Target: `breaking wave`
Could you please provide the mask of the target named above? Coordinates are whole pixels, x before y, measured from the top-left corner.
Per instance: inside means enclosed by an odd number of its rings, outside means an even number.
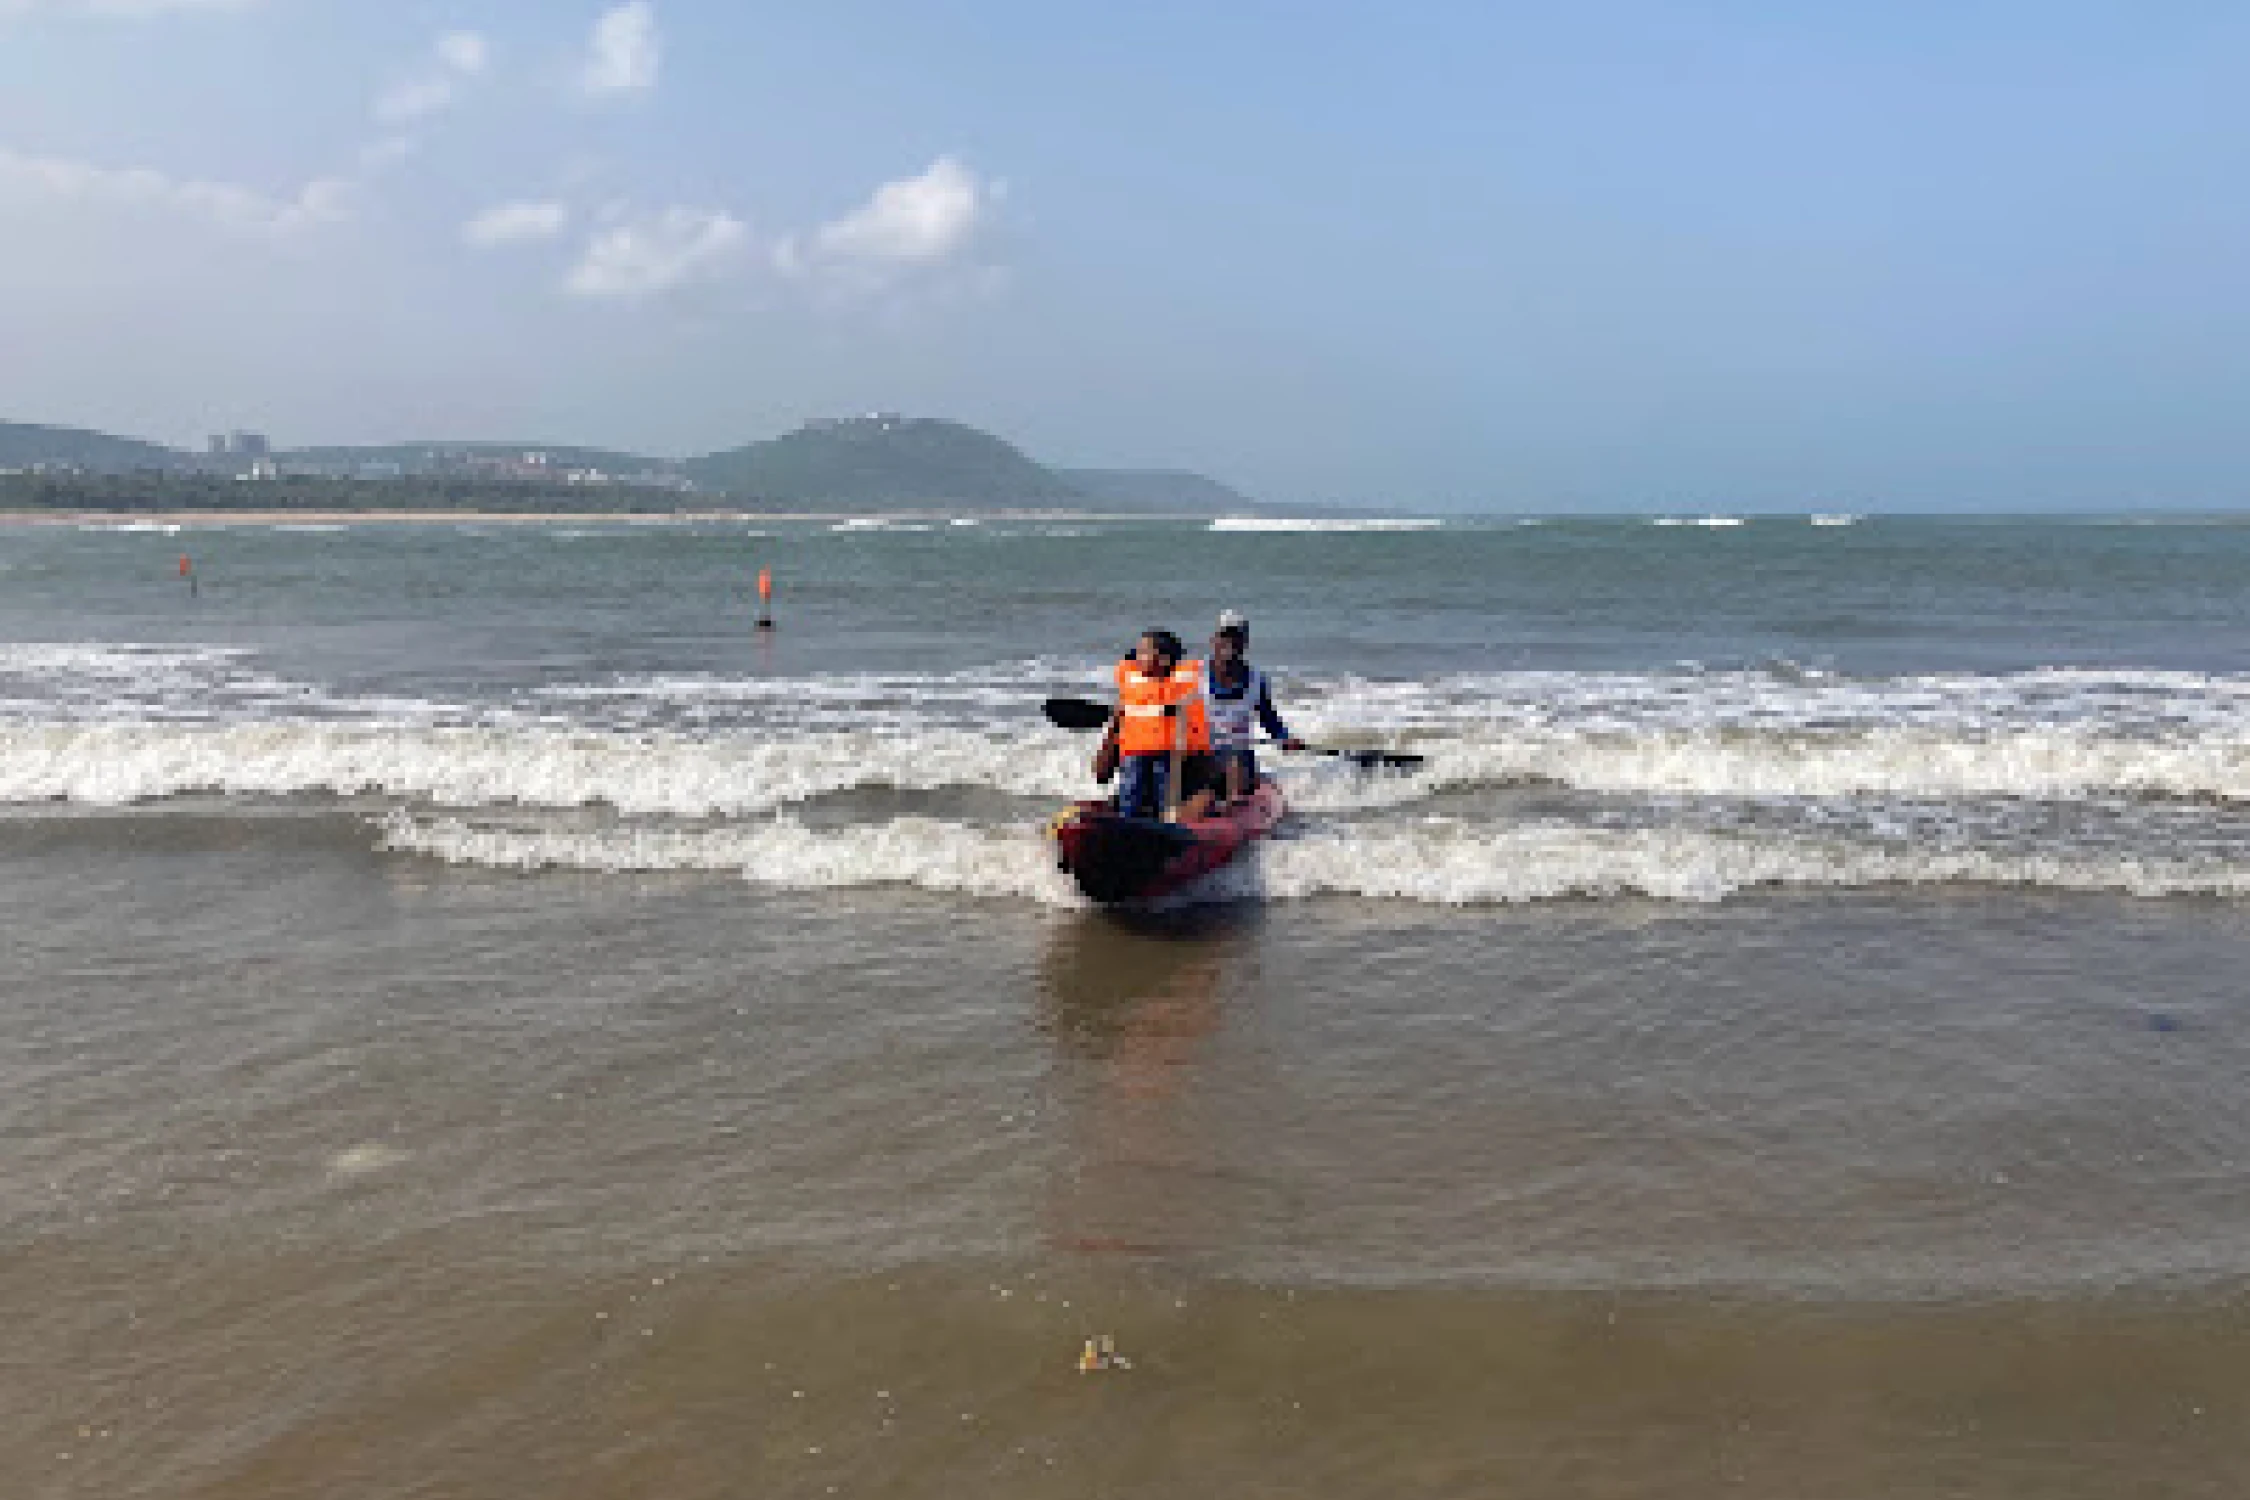
[[[816,830],[784,819],[722,829],[634,828],[550,830],[482,825],[457,818],[418,818],[399,814],[382,822],[382,847],[464,865],[521,870],[563,869],[613,873],[701,872],[735,874],[753,883],[798,888],[905,886],[966,895],[1029,899],[1051,905],[1077,905],[1075,888],[1057,868],[1035,825],[981,828],[938,819],[904,818],[840,829]]]
[[[2147,897],[2250,895],[2250,863],[1884,849],[1837,840],[1775,839],[1682,830],[1613,831],[1557,826],[1497,830],[1450,826],[1391,832],[1345,829],[1274,841],[1177,898],[1185,902],[1336,896],[1460,906],[1629,898],[1706,903],[1758,888],[1859,888],[1931,885],[2009,886]],[[914,817],[832,831],[783,820],[723,829],[534,829],[398,814],[383,822],[383,847],[463,865],[498,869],[718,873],[760,884],[805,888],[903,887],[1067,906],[1081,903],[1034,824],[996,828]]]
[[[1289,534],[1349,534],[1415,532],[1441,529],[1445,524],[1442,520],[1426,518],[1296,518],[1274,517],[1222,517],[1213,520],[1208,528],[1214,532]]]
[[[1705,901],[1752,888],[1959,883],[2164,895],[2241,895],[2250,865],[2250,678],[2182,672],[2076,671],[1857,679],[1779,662],[1730,671],[1463,674],[1405,681],[1279,674],[1293,724],[1316,744],[1379,746],[1423,757],[1415,771],[1366,774],[1335,758],[1271,756],[1297,817],[1284,837],[1203,894],[1328,895],[1464,904],[1623,896]],[[355,696],[277,676],[253,654],[231,647],[50,644],[0,647],[0,807],[147,805],[177,798],[334,798],[380,822],[388,849],[498,868],[705,869],[786,885],[901,885],[1042,901],[1071,900],[1035,830],[1051,809],[1087,792],[1090,739],[1047,727],[1034,706],[1045,691],[1099,691],[1082,662],[1032,658],[941,673],[858,673],[789,678],[666,673],[538,685],[478,705]]]
[[[1004,738],[940,729],[904,736],[868,732],[764,738],[746,734],[704,737],[490,728],[372,727],[287,722],[220,726],[78,725],[0,727],[0,802],[61,801],[118,806],[190,794],[367,796],[406,799],[453,807],[608,807],[630,815],[700,817],[752,814],[859,788],[923,791],[976,785],[1024,796],[1063,798],[1083,787],[1085,754],[1069,740],[1031,748]]]
[[[1430,784],[1448,788],[1541,781],[1583,792],[1738,798],[1819,798],[1875,794],[1898,797],[1997,797],[2068,800],[2103,794],[2250,802],[2250,743],[2240,739],[2145,740],[2090,732],[2032,731],[1966,737],[1926,731],[1881,729],[1827,734],[1796,732],[1762,735],[1737,731],[1684,731],[1635,736],[1548,734],[1430,745]]]
[[[0,724],[0,803],[72,802],[116,806],[191,794],[380,796],[451,806],[610,807],[627,814],[693,817],[754,814],[857,789],[977,789],[1028,798],[1063,799],[1086,793],[1087,741],[1055,733],[946,729],[687,734],[277,721],[241,724]],[[1747,799],[1851,797],[2077,799],[2116,796],[2250,803],[2250,743],[2238,737],[2149,739],[2063,731],[1961,736],[1928,731],[1875,730],[1832,733],[1671,732],[1645,735],[1549,733],[1414,741],[1428,765],[1414,774],[1361,775],[1333,761],[1274,757],[1294,804],[1312,812],[1407,806],[1440,793],[1540,783],[1588,794]]]
[[[1850,888],[1947,884],[2024,887],[2143,896],[2250,894],[2250,864],[1888,848],[1837,840],[1771,838],[1676,829],[1608,830],[1558,826],[1504,829],[1441,828],[1392,833],[1316,834],[1272,846],[1255,878],[1270,895],[1300,898],[1328,894],[1472,905],[1633,896],[1671,901],[1712,902],[1755,888]]]

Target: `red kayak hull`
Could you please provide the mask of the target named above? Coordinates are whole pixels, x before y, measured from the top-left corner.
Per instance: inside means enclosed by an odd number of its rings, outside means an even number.
[[[1272,780],[1263,780],[1251,795],[1207,817],[1174,824],[1118,817],[1108,802],[1082,802],[1056,822],[1052,830],[1062,868],[1072,874],[1083,894],[1101,906],[1155,901],[1230,863],[1251,843],[1272,832],[1286,814],[1286,801]]]

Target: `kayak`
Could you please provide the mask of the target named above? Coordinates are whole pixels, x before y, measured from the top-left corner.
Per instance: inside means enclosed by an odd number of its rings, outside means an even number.
[[[1285,798],[1272,780],[1263,778],[1251,795],[1206,817],[1174,823],[1119,816],[1107,801],[1079,802],[1050,825],[1061,868],[1070,873],[1087,898],[1103,906],[1156,900],[1230,863],[1249,845],[1272,832],[1287,812]]]

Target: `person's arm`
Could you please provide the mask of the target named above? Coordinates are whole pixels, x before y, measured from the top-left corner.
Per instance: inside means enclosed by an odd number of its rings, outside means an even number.
[[[1099,745],[1092,766],[1093,775],[1097,783],[1107,785],[1119,766],[1119,739],[1122,716],[1120,712],[1113,713]]]
[[[1115,774],[1121,761],[1120,740],[1124,711],[1121,704],[1113,708],[1092,762],[1092,773],[1098,785],[1107,785]],[[1127,651],[1120,660],[1129,661],[1134,660],[1134,652]]]
[[[1301,750],[1305,745],[1290,732],[1272,702],[1269,677],[1260,672],[1259,679],[1260,694],[1256,706],[1258,717],[1267,734],[1287,749]]]

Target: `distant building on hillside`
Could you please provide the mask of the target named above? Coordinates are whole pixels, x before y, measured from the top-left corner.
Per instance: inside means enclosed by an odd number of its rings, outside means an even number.
[[[261,459],[270,457],[272,450],[270,439],[264,434],[238,430],[229,433],[212,435],[209,440],[209,454],[214,457]]]
[[[854,416],[810,418],[802,425],[806,432],[845,431],[870,428],[885,431],[892,430],[905,422],[904,415],[894,412],[873,412]]]

